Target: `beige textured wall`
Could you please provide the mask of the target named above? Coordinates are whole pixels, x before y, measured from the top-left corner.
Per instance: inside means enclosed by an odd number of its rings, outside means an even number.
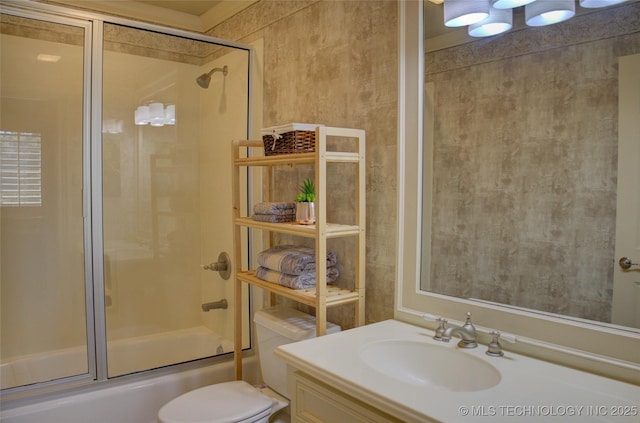
[[[397,95],[397,3],[393,1],[269,1],[263,0],[210,31],[209,35],[245,42],[264,38],[264,126],[270,126],[293,122],[305,122],[366,129],[367,134],[367,246],[366,281],[367,285],[366,322],[373,322],[393,317],[394,297],[396,221]],[[333,200],[351,204],[349,191],[340,188],[353,177],[349,170],[335,169],[328,183],[336,195]],[[276,181],[280,190],[294,195],[296,187],[310,169],[303,169],[279,174]],[[350,307],[338,307],[329,311],[329,319],[346,327],[354,326]],[[349,274],[352,263],[347,252],[351,247],[347,245],[334,245],[344,266],[344,276]],[[348,286],[347,277],[342,282]]]
[[[457,296],[472,297],[606,322],[610,321],[615,233],[617,165],[617,57],[640,52],[640,3],[575,18],[568,22],[546,28],[516,31],[493,40],[483,40],[426,55],[426,80],[435,83],[435,125],[431,286],[434,291]]]

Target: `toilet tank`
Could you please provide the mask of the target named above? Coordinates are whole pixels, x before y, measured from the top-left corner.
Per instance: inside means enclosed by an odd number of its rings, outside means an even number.
[[[278,346],[315,337],[316,331],[316,320],[314,316],[302,312],[285,306],[277,306],[257,311],[254,315],[254,320],[256,327],[259,359],[264,383],[284,397],[290,399],[287,387],[286,376],[286,364],[274,355],[274,351]],[[327,334],[339,332],[342,327],[327,321]]]

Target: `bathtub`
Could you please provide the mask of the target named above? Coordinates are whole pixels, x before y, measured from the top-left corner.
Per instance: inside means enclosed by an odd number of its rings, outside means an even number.
[[[106,383],[101,387],[84,392],[13,408],[0,410],[0,422],[5,423],[94,423],[149,423],[156,422],[156,414],[160,407],[171,399],[187,391],[210,384],[233,380],[234,374],[232,360],[204,367],[149,377],[128,382],[124,382],[116,380]],[[212,334],[207,328],[193,328],[165,334],[138,338],[133,342],[117,341],[113,343],[113,348],[130,350],[135,346],[145,353],[133,354],[129,351],[127,357],[132,360],[137,356],[147,364],[166,360],[158,357],[158,352],[165,352],[169,349],[178,349],[184,359],[184,343],[190,336],[200,338],[201,344],[193,344],[196,351],[202,348],[215,348],[215,351],[232,349],[231,343],[217,338],[217,345],[211,347]],[[250,382],[255,382],[259,370],[254,356],[243,360],[244,373]],[[46,368],[46,357],[30,357],[7,364],[14,364],[13,370],[19,367],[26,368],[31,364]],[[69,361],[77,356],[77,351],[62,350],[50,355],[52,359],[50,365],[62,365],[65,352]],[[124,363],[126,369],[132,365]],[[210,335],[208,340],[203,335]],[[145,357],[148,352],[152,357]]]
[[[222,339],[220,335],[203,326],[189,328],[142,336],[109,341],[107,351],[109,376],[112,377],[165,366],[175,363],[181,363],[205,357],[213,356],[232,351],[233,345],[232,341]],[[69,348],[22,356],[4,361],[0,366],[0,385],[2,389],[56,379],[68,376],[87,373],[86,349],[83,345]]]
[[[175,363],[180,363],[233,351],[233,341],[224,340],[220,335],[203,326],[132,338],[127,338],[108,342],[107,358],[110,377],[127,374],[145,369],[157,368]]]

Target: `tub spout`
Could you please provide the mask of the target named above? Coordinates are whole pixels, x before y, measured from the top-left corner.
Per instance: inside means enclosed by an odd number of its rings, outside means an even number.
[[[227,309],[228,307],[228,303],[226,299],[220,299],[222,300],[202,304],[202,311],[204,312],[208,312],[209,310],[216,309]]]

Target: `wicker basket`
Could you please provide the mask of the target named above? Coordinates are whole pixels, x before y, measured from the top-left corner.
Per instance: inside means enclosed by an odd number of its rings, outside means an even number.
[[[315,128],[323,125],[303,124],[290,124],[290,125],[268,128],[262,130],[264,147],[264,153],[266,156],[283,154],[294,154],[315,152],[316,134]]]

